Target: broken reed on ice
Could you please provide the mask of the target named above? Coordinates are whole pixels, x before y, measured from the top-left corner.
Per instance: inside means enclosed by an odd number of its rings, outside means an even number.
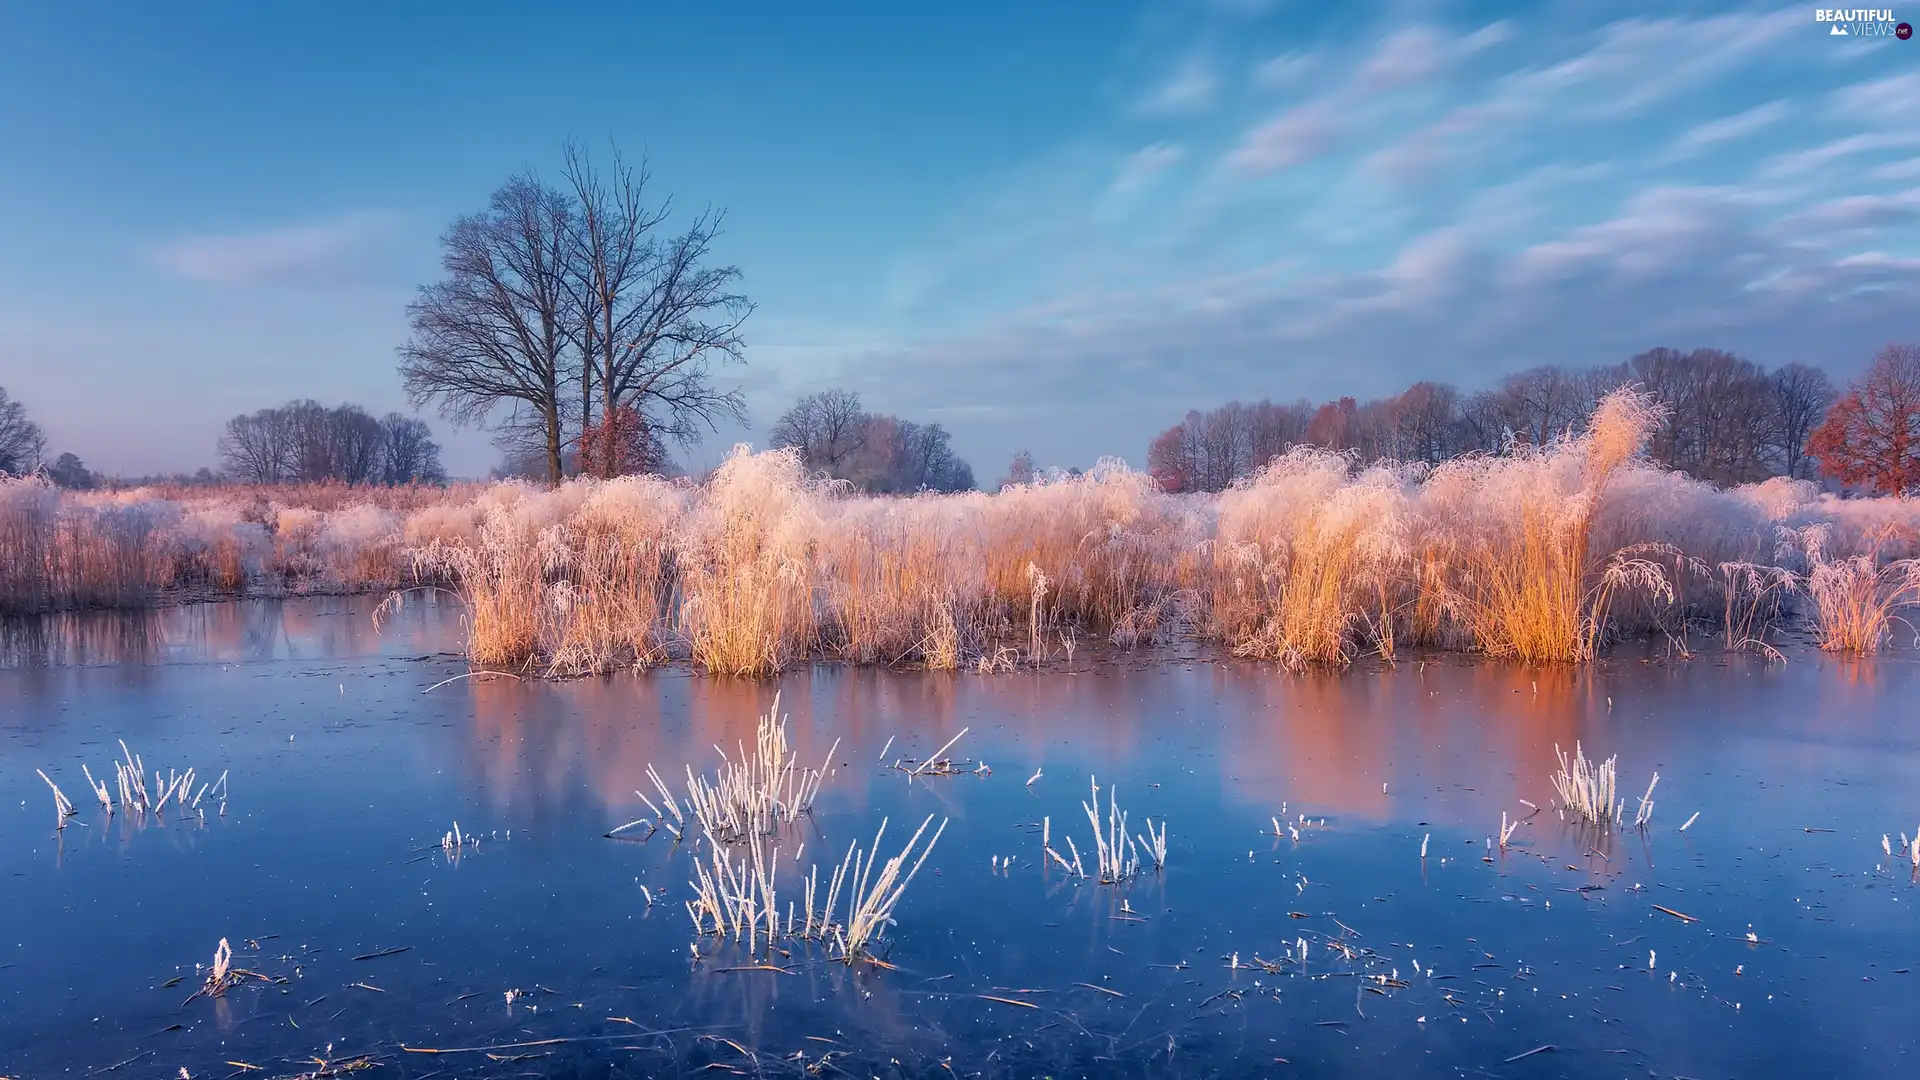
[[[808,658],[997,671],[1070,653],[1082,634],[1125,647],[1190,635],[1286,665],[1344,664],[1367,652],[1391,658],[1401,646],[1460,648],[1531,661],[1587,661],[1614,635],[1712,626],[1733,647],[1764,647],[1768,628],[1802,605],[1824,647],[1855,652],[1880,649],[1920,592],[1920,504],[1900,499],[1832,499],[1802,481],[1780,480],[1724,491],[1648,464],[1639,453],[1663,417],[1649,396],[1622,390],[1603,400],[1586,432],[1547,444],[1429,464],[1359,464],[1336,452],[1297,446],[1221,494],[1173,495],[1118,462],[989,494],[870,497],[807,474],[794,452],[737,450],[702,485],[644,478],[570,481],[550,490],[513,482],[446,489],[214,489],[212,493],[61,493],[38,481],[0,481],[0,612],[151,603],[166,588],[257,593],[294,590],[439,589],[463,604],[475,666],[564,676],[685,658],[713,673],[759,676]]]

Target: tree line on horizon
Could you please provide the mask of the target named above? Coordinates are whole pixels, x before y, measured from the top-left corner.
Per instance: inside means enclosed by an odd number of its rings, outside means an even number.
[[[19,476],[41,471],[52,482],[63,488],[82,490],[92,488],[97,479],[76,454],[63,452],[50,462],[43,460],[46,442],[43,430],[29,418],[23,404],[11,398],[4,387],[0,387],[0,477]]]
[[[1842,395],[1822,369],[1794,362],[1771,370],[1723,350],[1654,348],[1619,364],[1577,369],[1547,364],[1506,376],[1490,389],[1469,393],[1447,383],[1419,381],[1398,395],[1361,402],[1350,396],[1323,403],[1231,402],[1209,410],[1193,410],[1149,444],[1147,468],[1165,490],[1177,492],[1223,490],[1298,444],[1349,452],[1362,462],[1385,460],[1436,462],[1470,453],[1500,451],[1512,444],[1544,445],[1560,435],[1581,430],[1599,400],[1618,387],[1635,384],[1654,394],[1670,413],[1647,449],[1653,461],[1723,487],[1781,476],[1810,479],[1823,474],[1851,486],[1898,492],[1920,485],[1920,347],[1892,345],[1880,350],[1868,372]]]
[[[327,483],[396,485],[414,483],[442,483],[446,478],[438,447],[426,422],[393,411],[378,419],[358,405],[346,404],[330,408],[308,398],[230,418],[217,445],[226,479],[247,484]]]
[[[849,482],[855,489],[871,494],[909,494],[921,491],[954,492],[975,489],[973,469],[952,450],[950,434],[939,423],[922,424],[864,410],[858,394],[841,389],[830,389],[803,396],[774,423],[769,437],[772,448],[797,448],[808,471]]]

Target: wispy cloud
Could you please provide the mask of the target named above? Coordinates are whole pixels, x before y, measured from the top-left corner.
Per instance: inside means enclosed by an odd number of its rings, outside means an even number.
[[[353,280],[373,245],[395,220],[388,214],[354,213],[311,224],[247,232],[185,236],[169,242],[153,252],[154,261],[167,272],[179,278],[211,284],[240,286],[341,284]]]
[[[1222,79],[1211,51],[1204,48],[1196,48],[1181,59],[1172,71],[1141,98],[1135,110],[1142,115],[1167,117],[1185,115],[1204,111],[1214,104],[1221,88]]]
[[[1230,167],[1243,174],[1266,174],[1281,171],[1309,161],[1332,150],[1338,142],[1342,128],[1340,115],[1333,105],[1323,101],[1317,101],[1286,110],[1249,131],[1225,160]]]
[[[1789,102],[1777,99],[1736,114],[1700,124],[1689,129],[1676,140],[1673,148],[1675,156],[1684,156],[1703,151],[1721,144],[1748,137],[1776,124],[1793,114],[1793,107]]]
[[[1422,376],[1480,385],[1530,363],[1615,361],[1653,344],[1694,342],[1747,351],[1763,362],[1804,359],[1850,364],[1900,325],[1920,295],[1920,188],[1920,130],[1899,120],[1912,75],[1828,63],[1802,11],[1724,11],[1594,23],[1563,7],[1522,15],[1527,52],[1501,47],[1523,35],[1514,24],[1387,23],[1379,32],[1306,46],[1236,41],[1244,72],[1233,95],[1215,83],[1209,117],[1190,116],[1146,147],[1120,133],[1088,133],[1106,156],[1075,185],[1027,186],[1029,198],[1001,206],[1024,239],[996,249],[996,281],[1020,279],[1019,300],[950,333],[867,353],[872,379],[912,364],[923,408],[965,401],[975,416],[1024,417],[1025,402],[1076,399],[1089,419],[1083,439],[1113,450],[1114,433],[1092,416],[1148,416],[1236,396],[1388,392]]]
[[[1128,155],[1121,164],[1112,189],[1117,194],[1124,194],[1140,188],[1156,175],[1173,167],[1186,157],[1185,147],[1177,144],[1155,143]]]
[[[1907,73],[1853,84],[1841,88],[1832,95],[1830,110],[1837,118],[1880,123],[1905,123],[1920,115],[1920,73]]]
[[[1274,89],[1290,87],[1302,80],[1315,69],[1319,59],[1315,54],[1303,49],[1293,49],[1272,57],[1256,66],[1252,78],[1255,86],[1265,89]]]
[[[1359,69],[1356,80],[1359,87],[1371,91],[1386,91],[1426,80],[1448,71],[1468,59],[1507,40],[1511,31],[1507,22],[1495,22],[1458,38],[1430,25],[1418,24],[1401,29],[1389,35]]]
[[[1389,390],[1414,377],[1441,377],[1478,384],[1503,371],[1548,359],[1573,364],[1608,361],[1663,341],[1713,341],[1732,348],[1761,348],[1772,363],[1793,356],[1853,360],[1849,353],[1902,329],[1901,306],[1920,301],[1920,259],[1879,253],[1836,255],[1775,236],[1737,190],[1680,187],[1648,190],[1612,218],[1566,230],[1513,253],[1483,246],[1468,228],[1447,228],[1413,238],[1379,270],[1336,273],[1291,267],[1283,275],[1185,284],[1176,294],[1115,296],[1082,305],[1069,323],[1015,320],[962,340],[875,355],[867,362],[896,371],[909,362],[920,373],[915,390],[928,400],[1032,400],[1056,393],[1089,404],[1136,411],[1199,386],[1218,399],[1290,391],[1316,396]],[[1851,300],[1871,288],[1877,300]]]

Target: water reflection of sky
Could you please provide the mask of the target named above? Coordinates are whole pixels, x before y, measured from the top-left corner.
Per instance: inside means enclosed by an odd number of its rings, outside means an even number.
[[[1282,1058],[1315,1070],[1367,1075],[1421,1066],[1507,1075],[1875,1075],[1913,1059],[1920,941],[1909,868],[1883,865],[1878,838],[1920,826],[1920,730],[1911,722],[1916,667],[1900,656],[1855,665],[1804,653],[1784,667],[1715,658],[1674,665],[1621,657],[1590,671],[1435,662],[1340,676],[1288,676],[1240,662],[1101,660],[1070,671],[978,677],[818,668],[770,684],[707,679],[679,671],[557,684],[473,678],[420,692],[457,672],[455,610],[413,607],[375,635],[364,601],[306,600],[74,618],[0,633],[0,1052],[0,1076],[103,1067],[140,1053],[145,1076],[348,1044],[601,1035],[609,1014],[668,1028],[728,1024],[733,1040],[785,1054],[820,1032],[845,1031],[928,1074],[945,1055],[983,1070],[1154,1071],[1171,1040],[1178,1071],[1235,1073]],[[777,688],[803,762],[841,740],[805,860],[938,813],[954,820],[901,910],[892,974],[822,968],[758,979],[689,972],[684,853],[600,839],[607,827],[647,813],[634,791],[651,762],[672,780],[746,741]],[[1079,804],[1092,774],[1135,812],[1171,822],[1172,866],[1126,896],[1147,923],[1120,921],[1114,896],[1040,875],[1032,821],[1087,835]],[[1659,770],[1654,830],[1600,841],[1542,814],[1489,864],[1483,842],[1524,799],[1547,806],[1556,746],[1617,754],[1631,798]],[[154,765],[233,771],[227,818],[140,828],[87,807],[78,764],[106,768],[123,736]],[[1322,978],[1226,970],[1229,954],[1272,956],[1298,936],[1343,938],[1343,924],[1405,980],[1415,958],[1446,977],[1377,996],[1344,971]],[[182,1010],[183,987],[155,988],[208,956],[219,936],[268,938],[242,958],[294,981]],[[994,775],[907,784],[876,759],[929,752],[967,728],[957,751],[990,763]],[[428,847],[454,820],[493,839],[454,866]],[[83,812],[59,837],[36,766],[57,777]],[[1048,990],[1042,1011],[1008,1008],[971,996],[1001,987]],[[1283,807],[1329,823],[1288,840],[1260,835]],[[548,1064],[605,1070],[609,1052],[581,1042]],[[540,984],[544,1011],[504,1006],[502,990]],[[1509,1064],[1506,1057],[1550,1042],[1560,1050]],[[994,855],[1017,856],[1011,876],[988,873]],[[649,910],[636,883],[672,890]],[[374,961],[349,958],[397,945],[409,952]],[[706,1050],[675,1042],[682,1066]]]

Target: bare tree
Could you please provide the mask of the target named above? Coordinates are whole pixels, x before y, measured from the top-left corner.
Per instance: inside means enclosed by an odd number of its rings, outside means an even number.
[[[1397,457],[1437,463],[1457,454],[1463,449],[1461,394],[1451,385],[1423,381],[1415,384],[1397,398],[1394,417],[1398,446]]]
[[[899,449],[895,467],[895,489],[904,492],[927,490],[943,492],[969,491],[975,488],[975,480],[971,466],[952,450],[950,434],[938,423],[924,425],[900,421]]]
[[[1157,435],[1149,445],[1147,452],[1147,465],[1149,473],[1164,491],[1177,493],[1195,490],[1195,478],[1199,471],[1196,442],[1192,437],[1188,421],[1183,421]],[[1198,414],[1190,411],[1188,415],[1189,421]]]
[[[865,417],[865,434],[858,449],[849,457],[838,474],[861,490],[878,494],[910,494],[922,491],[960,491],[974,488],[972,468],[951,451],[950,436],[940,424],[921,425],[884,414]]]
[[[391,411],[380,421],[381,433],[380,478],[385,484],[439,483],[447,478],[440,460],[440,447],[432,438],[431,428],[423,421]]]
[[[580,311],[570,283],[577,220],[571,198],[524,174],[494,192],[487,211],[459,219],[442,239],[444,280],[424,287],[409,309],[412,337],[400,350],[400,367],[409,395],[416,405],[437,399],[443,414],[457,423],[481,422],[503,403],[517,404],[538,427],[544,444],[548,481],[557,482],[562,478],[562,393],[576,359],[571,351],[581,339]]]
[[[807,468],[838,476],[849,459],[863,447],[868,432],[869,416],[863,411],[858,393],[838,389],[828,389],[801,398],[776,421],[770,433],[771,445],[776,448],[790,447],[799,449]]]
[[[1812,477],[1817,471],[1817,463],[1807,451],[1808,440],[1837,400],[1838,394],[1830,378],[1820,369],[1796,362],[1777,368],[1772,376],[1772,385],[1778,460],[1786,475],[1797,478]]]
[[[1517,436],[1536,445],[1543,445],[1577,426],[1591,410],[1588,390],[1583,381],[1565,369],[1554,365],[1543,365],[1506,377],[1497,392],[1502,401],[1508,423]]]
[[[227,423],[216,447],[228,475],[243,483],[278,484],[293,479],[296,472],[294,427],[286,409],[264,409],[255,413],[233,417]]]
[[[1038,475],[1032,455],[1024,449],[1017,452],[1010,464],[1007,474],[999,482],[998,487],[1003,488],[1010,486],[1032,483]]]
[[[619,409],[635,408],[654,434],[690,441],[721,418],[744,420],[743,397],[738,389],[723,391],[714,386],[711,363],[741,361],[743,345],[740,329],[754,308],[748,298],[731,290],[741,275],[737,267],[706,265],[724,220],[724,212],[704,210],[677,237],[660,234],[672,211],[670,198],[653,207],[646,200],[650,175],[643,162],[637,170],[626,165],[615,150],[609,171],[602,176],[582,146],[567,146],[565,172],[577,204],[569,278],[587,316],[580,338],[587,365],[597,370],[602,424],[614,428]],[[611,475],[611,462],[586,464]]]
[[[1250,407],[1251,417],[1249,428],[1249,455],[1245,471],[1250,473],[1258,470],[1292,446],[1303,441],[1314,411],[1313,405],[1304,399],[1289,405],[1279,405],[1263,400]]]
[[[1281,406],[1265,400],[1249,405],[1233,401],[1214,410],[1191,410],[1180,423],[1160,434],[1148,448],[1148,470],[1167,491],[1220,491],[1237,479],[1253,473],[1297,443],[1304,441],[1317,410],[1307,401]]]
[[[1359,405],[1353,397],[1343,397],[1336,401],[1325,403],[1315,412],[1308,426],[1304,441],[1327,449],[1342,450],[1354,448],[1354,421]]]
[[[4,388],[0,386],[0,475],[23,475],[36,467],[44,450],[45,440],[41,429],[28,418],[24,407],[21,403],[10,398]]]
[[[1846,484],[1894,495],[1920,490],[1920,345],[1888,344],[1879,350],[1867,372],[1847,388],[1809,440],[1808,448],[1820,461],[1824,472]]]
[[[303,482],[341,481],[353,485],[376,480],[384,437],[380,422],[359,406],[346,403],[331,410],[312,400],[303,400],[285,407],[294,429],[296,471],[292,479]]]

